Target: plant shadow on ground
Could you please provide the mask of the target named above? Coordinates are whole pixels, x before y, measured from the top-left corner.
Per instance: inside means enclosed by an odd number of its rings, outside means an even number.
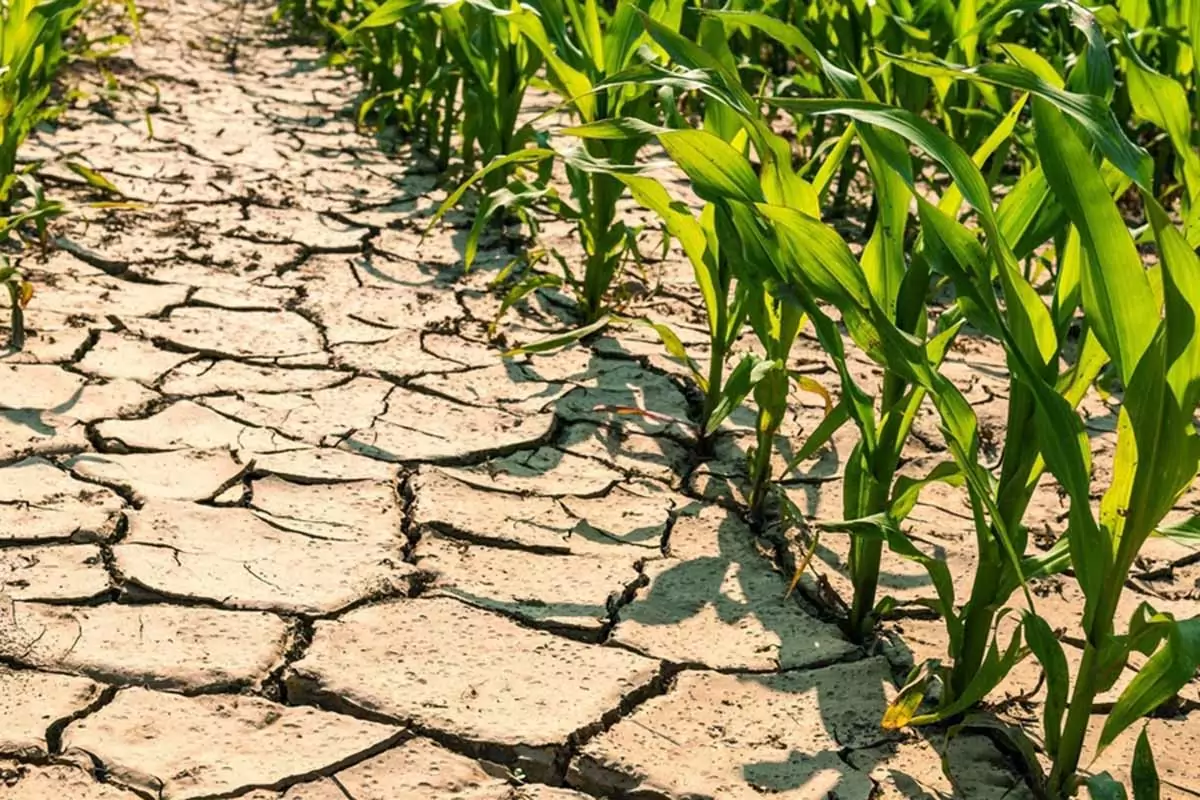
[[[665,658],[680,668],[716,668],[743,681],[762,683],[777,693],[798,697],[816,694],[810,702],[830,738],[847,725],[847,699],[860,717],[853,724],[875,730],[857,745],[868,748],[890,741],[877,724],[888,702],[883,681],[855,685],[826,695],[827,683],[809,673],[844,659],[813,655],[811,639],[799,634],[809,625],[836,639],[840,635],[799,604],[799,598],[785,598],[787,582],[767,557],[757,551],[754,534],[729,503],[692,497],[674,511],[675,518],[696,516],[705,507],[722,515],[719,523],[698,533],[702,540],[667,549],[670,555],[659,561],[657,549],[647,548],[653,574],[648,586],[635,592],[636,584],[612,587],[623,599],[616,609],[585,603],[531,602],[487,597],[477,591],[459,594],[463,600],[512,615],[547,629],[570,628],[570,620],[610,615],[618,632],[623,624],[657,629],[705,625],[704,634],[715,639],[742,637],[748,628],[755,631],[751,650],[763,641],[771,641],[777,664],[769,665],[750,654],[746,664],[708,664],[700,652],[691,658],[644,649],[646,655]],[[603,435],[605,452],[612,461],[642,460],[646,466],[674,466],[677,480],[686,481],[692,459],[677,464],[626,446],[632,436],[646,436],[687,447],[689,432],[679,426],[664,425],[653,416],[610,413],[592,407],[588,387],[578,387],[550,403],[560,414],[560,425],[551,444],[537,448],[537,458],[520,458],[522,451],[489,462],[490,467],[511,471],[516,463],[531,476],[558,470],[577,437]],[[569,381],[595,379],[602,406],[628,406],[667,416],[680,413],[664,394],[645,393],[646,375],[655,375],[631,357],[616,358],[591,352],[584,365],[567,377]],[[814,769],[816,753],[795,749],[779,760],[749,762],[738,766],[739,780],[765,791],[786,792],[816,788],[816,782],[831,781],[829,769]],[[592,543],[658,545],[659,532],[655,525],[614,533],[581,518],[570,531],[560,531],[565,537],[580,536]],[[827,481],[835,479],[841,456],[822,456],[819,468],[804,472],[804,479]],[[508,369],[516,381],[540,378],[539,357],[526,364],[509,363]],[[584,407],[569,401],[572,391],[590,399]],[[839,777],[821,790],[837,793]],[[630,369],[613,374],[614,362]],[[857,766],[867,772],[875,766],[864,761]],[[789,726],[799,723],[783,719],[771,723]],[[898,782],[917,780],[898,773]]]

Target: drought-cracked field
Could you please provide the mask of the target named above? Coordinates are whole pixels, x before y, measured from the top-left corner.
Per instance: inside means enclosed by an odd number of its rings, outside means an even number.
[[[757,535],[742,517],[745,451],[754,443],[753,414],[734,413],[706,455],[693,446],[697,399],[650,329],[615,327],[571,349],[503,361],[489,329],[501,301],[488,285],[509,255],[500,241],[485,242],[474,271],[462,274],[466,212],[421,236],[447,188],[427,160],[403,147],[387,152],[346,114],[358,87],[352,76],[318,66],[319,51],[279,40],[264,3],[148,0],[140,38],[109,63],[125,92],[104,92],[28,142],[27,158],[79,154],[138,206],[89,210],[55,223],[56,247],[22,265],[36,287],[25,348],[0,363],[0,798],[16,800],[246,797],[255,800],[583,800],[589,797],[649,800],[1033,798],[992,727],[997,719],[1036,730],[1045,690],[1036,661],[1022,662],[990,696],[989,712],[947,742],[945,730],[885,732],[879,720],[909,666],[946,648],[942,627],[918,601],[932,593],[922,567],[887,554],[880,586],[901,604],[872,647],[853,645],[834,622],[833,597],[848,598],[845,539],[826,535],[797,594],[784,595],[806,545],[795,534]],[[1200,687],[1194,681],[1150,723],[1165,798],[1199,797]],[[1152,540],[1122,598],[1121,620],[1144,598],[1182,618],[1194,615],[1200,564],[1193,547]],[[913,537],[946,560],[965,597],[974,563],[970,505],[951,487],[929,486],[909,519]],[[1009,383],[996,345],[963,336],[943,366],[976,409],[983,431],[1003,427]],[[688,264],[674,252],[628,292],[698,349],[707,343]],[[782,490],[815,519],[839,517],[842,465],[853,440],[847,431],[782,478]],[[1056,627],[1077,627],[1083,604],[1076,584],[1055,577],[1034,583],[1039,612]],[[549,295],[499,325],[509,344],[561,328],[566,308]],[[904,453],[904,469],[919,475],[945,456],[935,414],[923,409]],[[1085,400],[1101,471],[1111,462],[1116,418],[1099,397]],[[1035,536],[1060,525],[1068,504],[1052,487],[1040,488],[1025,523]],[[787,440],[813,428],[825,411],[820,397],[803,395],[782,429]],[[792,360],[807,375],[833,374],[821,351],[803,333]],[[1088,768],[1126,774],[1138,727]],[[47,179],[65,196],[94,197],[78,175],[48,166]],[[878,378],[872,361],[851,352],[850,369],[867,385]],[[1110,704],[1133,675],[1133,665],[1099,703]],[[1083,643],[1066,636],[1066,659],[1077,665]]]

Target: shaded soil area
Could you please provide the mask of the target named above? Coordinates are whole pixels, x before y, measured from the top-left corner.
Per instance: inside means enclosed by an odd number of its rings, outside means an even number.
[[[147,0],[141,39],[111,63],[122,92],[95,86],[91,101],[30,142],[25,157],[50,160],[45,179],[83,205],[96,196],[52,159],[80,158],[112,179],[135,209],[86,208],[58,226],[54,249],[21,265],[37,286],[27,347],[0,360],[0,795],[17,800],[247,797],[256,800],[513,800],[741,798],[1032,798],[988,726],[923,735],[882,731],[879,717],[913,659],[942,655],[946,640],[919,602],[933,592],[919,566],[888,557],[881,589],[900,600],[897,616],[869,652],[846,641],[823,604],[836,592],[848,599],[844,540],[825,540],[799,594],[785,600],[788,571],[806,545],[798,537],[752,531],[738,514],[754,418],[735,414],[703,462],[693,448],[694,394],[648,330],[616,330],[557,354],[502,362],[487,330],[500,304],[487,284],[510,254],[495,242],[468,276],[460,270],[468,213],[421,237],[445,190],[427,160],[404,149],[385,153],[344,114],[357,89],[353,77],[318,67],[319,51],[276,41],[266,5]],[[1195,683],[1150,725],[1166,797],[1199,797],[1200,767],[1187,753],[1200,730]],[[930,488],[911,517],[917,541],[949,560],[965,597],[972,565],[970,510],[951,489]],[[1130,612],[1142,598],[1180,615],[1195,614],[1200,556],[1161,541],[1147,555],[1126,596]],[[1007,399],[1002,357],[984,341],[964,340],[946,365],[999,440]],[[670,322],[701,357],[705,335],[687,263],[673,256],[658,264],[639,311]],[[812,517],[838,517],[841,465],[854,441],[848,431],[783,479],[784,491]],[[991,700],[1000,717],[1038,731],[1039,670],[1026,661]],[[563,325],[562,304],[549,295],[503,322],[503,336],[520,342]],[[1039,611],[1070,632],[1083,605],[1070,582],[1038,585]],[[945,457],[933,413],[925,412],[907,452],[905,470],[920,474]],[[1062,528],[1065,506],[1051,486],[1038,497],[1031,527],[1047,541]],[[820,400],[797,395],[782,444],[794,444],[821,419]],[[1098,397],[1087,402],[1104,472],[1116,417]],[[795,367],[835,383],[814,341],[801,340]],[[1133,739],[1116,744],[1093,768],[1126,771]],[[875,367],[860,359],[851,367],[870,384]],[[613,413],[613,406],[643,408],[650,416]]]

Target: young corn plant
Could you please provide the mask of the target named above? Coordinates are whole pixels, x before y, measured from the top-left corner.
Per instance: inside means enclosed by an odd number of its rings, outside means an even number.
[[[703,398],[701,413],[696,425],[699,450],[703,452],[721,424],[738,408],[753,389],[761,370],[756,370],[759,361],[751,355],[744,356],[726,377],[725,370],[731,349],[741,334],[747,311],[746,285],[735,281],[730,248],[721,246],[717,216],[725,212],[715,204],[707,203],[697,218],[686,205],[673,199],[660,182],[650,176],[613,173],[629,190],[635,201],[658,216],[667,234],[677,241],[689,261],[705,308],[709,337],[708,365],[704,368],[687,352],[678,335],[665,323],[645,320],[658,334],[670,356],[686,364]]]
[[[1177,620],[1142,603],[1122,633],[1116,628],[1116,610],[1137,554],[1200,471],[1200,440],[1193,421],[1200,402],[1200,334],[1195,323],[1200,309],[1200,260],[1158,202],[1143,175],[1139,187],[1161,263],[1161,291],[1151,279],[1087,146],[1056,107],[1035,99],[1035,138],[1052,190],[1078,230],[1083,251],[1083,311],[1124,386],[1113,472],[1096,517],[1090,503],[1090,450],[1081,422],[1058,398],[1031,378],[1038,403],[1039,433],[1047,463],[1072,500],[1066,535],[1072,567],[1086,600],[1082,621],[1086,649],[1072,685],[1059,643],[1041,620],[1026,617],[1031,647],[1046,671],[1049,694],[1044,721],[1046,744],[1054,759],[1046,790],[1052,799],[1073,795],[1080,781],[1077,772],[1097,693],[1111,687],[1134,651],[1150,657],[1105,717],[1097,746],[1102,750],[1137,720],[1155,710],[1193,677],[1200,662],[1200,618]],[[1088,781],[1093,793],[1105,790],[1103,777]]]
[[[45,106],[55,75],[67,55],[64,45],[64,36],[85,9],[85,0],[51,0],[45,3],[34,0],[10,0],[0,6],[0,215],[8,211],[19,176],[16,161],[17,150],[32,128],[48,114]]]
[[[852,118],[858,126],[885,124],[946,169],[955,181],[937,206],[920,200],[921,243],[935,271],[952,279],[959,295],[959,309],[979,329],[1000,338],[1008,331],[1021,355],[1070,407],[1076,407],[1108,359],[1086,322],[1079,330],[1082,345],[1072,367],[1060,373],[1058,367],[1072,342],[1072,318],[1079,304],[1081,259],[1076,232],[1048,190],[1041,168],[1028,172],[994,213],[985,179],[979,170],[998,136],[1006,136],[1024,100],[1022,96],[1007,121],[972,158],[929,123],[900,111],[857,105],[826,109]],[[1010,648],[998,649],[993,639],[993,624],[1023,580],[1065,568],[1065,541],[1044,556],[1026,556],[1028,534],[1021,523],[1046,465],[1037,447],[1033,395],[1015,371],[1010,378],[1008,416],[999,477],[967,487],[974,513],[978,563],[969,598],[958,608],[950,584],[932,573],[944,567],[927,561],[947,628],[950,662],[921,664],[884,719],[888,727],[932,722],[957,714],[979,700],[1002,678],[1009,665],[1000,655],[1018,653]],[[1046,306],[1017,266],[1014,242],[1027,251],[1051,238],[1066,243],[1061,247],[1052,308]],[[965,194],[987,236],[987,249],[955,217]],[[923,698],[933,682],[942,684],[941,703],[936,711],[916,714]],[[1058,103],[1077,107],[1087,99],[1047,85],[1038,89]],[[956,465],[945,465],[940,479],[963,481],[964,465],[956,455]],[[992,286],[998,276],[1005,300],[1001,306]],[[1109,141],[1131,146],[1119,133]],[[1094,118],[1094,128],[1104,129],[1104,119]]]
[[[713,136],[705,143],[672,151],[667,134],[658,138],[703,198],[726,203],[737,223],[743,251],[763,253],[753,266],[759,284],[789,286],[797,297],[789,301],[791,319],[805,312],[813,321],[822,346],[837,363],[843,398],[813,442],[829,436],[840,422],[854,420],[862,437],[846,464],[845,519],[854,520],[883,514],[888,507],[901,452],[925,391],[884,363],[884,377],[877,406],[847,370],[841,337],[829,316],[812,302],[813,287],[801,282],[788,284],[785,266],[811,250],[800,222],[789,225],[787,220],[818,220],[817,191],[795,174],[789,159],[778,158],[779,145],[758,109],[725,63],[671,32],[651,27],[653,34],[683,68],[706,71],[708,78],[701,82],[709,102],[724,102],[754,136],[757,156],[765,162],[763,183],[773,181],[779,188],[752,190],[755,171],[742,154]],[[883,310],[891,324],[923,340],[927,335],[925,300],[928,278],[927,263],[916,258],[911,267],[905,258],[905,232],[912,179],[907,153],[890,161],[883,157],[904,149],[894,135],[884,131],[863,136],[863,148],[873,177],[880,220],[855,266],[855,284],[865,293],[857,298]],[[876,537],[853,536],[849,569],[855,589],[846,629],[859,639],[867,637],[874,626],[882,541]],[[826,62],[808,45],[803,45],[824,68],[828,80],[847,92],[871,91],[848,73]],[[759,25],[775,35],[781,30],[774,22],[743,15],[740,20]],[[799,31],[784,29],[780,35],[794,41],[804,40]],[[755,460],[767,459],[760,444]],[[788,325],[779,329],[796,336]]]
[[[635,63],[641,50],[652,60],[665,60],[642,30],[642,13],[673,30],[679,23],[683,0],[653,0],[644,12],[631,0],[621,0],[610,15],[596,0],[542,0],[522,6],[514,5],[504,20],[528,47],[539,53],[545,62],[547,81],[580,124],[561,132],[577,141],[558,150],[544,147],[506,150],[468,181],[486,180],[484,206],[477,216],[467,243],[468,265],[487,220],[498,211],[518,209],[531,224],[536,224],[535,212],[549,212],[552,216],[571,221],[585,252],[582,273],[560,253],[550,252],[562,270],[562,277],[537,272],[518,282],[505,299],[505,308],[540,287],[567,287],[575,294],[581,326],[574,339],[595,331],[613,309],[609,291],[623,264],[636,247],[636,232],[616,213],[625,187],[616,173],[636,173],[635,158],[659,118],[661,103],[656,84],[628,77],[652,70],[650,63]],[[503,184],[493,176],[516,163],[541,165],[535,177],[518,176]],[[565,169],[570,199],[561,196],[548,166],[556,160]],[[553,338],[555,347],[565,343],[560,336]],[[542,349],[546,343],[534,343],[533,348]],[[438,215],[451,206],[447,200]]]
[[[1200,302],[1196,256],[1149,191],[1146,171],[1134,169],[1129,178],[1138,180],[1163,263],[1161,301],[1146,272],[1112,198],[1109,185],[1059,108],[1080,108],[1069,96],[1038,97],[1034,99],[1036,140],[1046,178],[1081,241],[1075,283],[1096,348],[1079,360],[1091,366],[1057,377],[1037,359],[1036,339],[1049,342],[1053,326],[1038,298],[1021,289],[1013,262],[1002,249],[991,252],[1010,302],[1007,319],[984,298],[993,276],[979,243],[960,225],[922,204],[926,233],[954,257],[948,268],[977,313],[987,309],[988,327],[1001,335],[1015,378],[1031,395],[1038,451],[1071,499],[1071,515],[1062,544],[1041,560],[1015,561],[1017,577],[1060,568],[1068,557],[1087,598],[1083,621],[1087,645],[1067,714],[1069,679],[1061,647],[1047,624],[1029,609],[1022,625],[1027,643],[1046,669],[1049,694],[1044,723],[1047,747],[1055,762],[1044,789],[1053,799],[1073,795],[1081,781],[1075,774],[1095,695],[1111,686],[1134,650],[1151,658],[1119,700],[1101,730],[1100,748],[1191,680],[1200,657],[1197,620],[1178,622],[1142,605],[1124,634],[1114,634],[1115,609],[1135,555],[1198,472],[1200,453],[1193,418],[1200,396],[1200,344],[1193,325]],[[1117,464],[1097,522],[1089,504],[1090,450],[1081,422],[1071,409],[1101,363],[1110,356],[1127,391],[1118,427]],[[968,161],[941,142],[945,165],[977,211],[990,242],[1004,242],[979,190],[986,187],[966,166]],[[1000,675],[1019,655],[1016,636],[1005,650],[992,645],[977,674]],[[1149,744],[1141,741],[1141,769],[1135,769],[1135,796],[1150,797]],[[968,480],[974,500],[987,500],[993,529],[1004,526],[1003,494],[994,500]],[[930,717],[942,718],[965,709],[978,693],[970,690]],[[1094,797],[1116,797],[1109,777],[1097,776],[1088,781]],[[1100,139],[1101,149],[1119,157],[1123,150],[1116,140]],[[921,138],[921,120],[908,120],[914,143]],[[939,144],[929,130],[923,131],[926,146]],[[902,707],[914,702],[906,687]],[[1007,598],[992,592],[997,604]]]
[[[341,42],[341,50],[330,57],[334,63],[352,63],[366,82],[367,99],[358,107],[360,123],[372,117],[378,125],[393,123],[435,154],[436,166],[445,170],[456,152],[464,173],[523,147],[532,139],[532,129],[520,123],[523,99],[532,78],[543,65],[538,50],[529,47],[510,21],[509,7],[482,2],[423,0],[367,0],[349,6],[350,20],[323,22]],[[505,184],[510,170],[502,168],[485,175],[484,191],[494,191]]]
[[[917,250],[928,256],[935,272],[951,277],[959,294],[959,311],[981,330],[1004,340],[1068,408],[1076,406],[1109,358],[1087,321],[1079,329],[1081,345],[1072,367],[1060,373],[1058,367],[1070,343],[1073,316],[1080,303],[1084,254],[1079,247],[1079,237],[1061,203],[1050,193],[1045,172],[1040,167],[1026,174],[994,213],[981,167],[997,136],[1007,136],[1024,98],[1020,98],[1006,122],[972,158],[931,124],[902,110],[854,102],[798,101],[791,106],[846,116],[859,128],[884,126],[942,165],[954,181],[937,207],[918,197],[921,237]],[[1017,640],[1002,648],[993,639],[992,627],[1005,604],[1026,579],[1067,567],[1065,540],[1038,558],[1024,555],[1028,536],[1021,522],[1046,464],[1037,443],[1034,394],[1020,372],[1012,371],[1006,436],[999,479],[969,480],[978,467],[952,446],[956,464],[946,465],[940,479],[965,480],[975,517],[978,564],[969,598],[958,608],[942,564],[919,556],[904,539],[887,539],[899,553],[923,562],[932,576],[950,642],[950,666],[920,665],[884,720],[888,727],[937,721],[964,711],[994,687],[1019,653]],[[1099,97],[1067,93],[1053,72],[1043,79],[1017,66],[1000,70],[980,66],[1002,86],[1033,92],[1043,102],[1070,111],[1097,133],[1106,151],[1137,174],[1140,153],[1123,135]],[[1017,267],[1016,242],[1024,254],[1051,238],[1061,244],[1053,304],[1048,308]],[[955,219],[964,196],[973,209],[986,236],[987,247]],[[943,687],[939,709],[917,716],[916,711],[928,687],[936,679]],[[1131,181],[1114,170],[1105,175],[1104,191],[1119,194]],[[1001,306],[993,287],[997,278],[1005,297]],[[894,529],[902,519],[895,515],[885,522]],[[919,491],[920,482],[907,487]]]
[[[463,113],[456,96],[461,82],[460,72],[447,47],[447,34],[443,27],[441,9],[420,3],[369,5],[353,4],[340,15],[321,19],[339,47],[327,57],[332,65],[347,64],[355,68],[363,81],[366,98],[359,106],[357,114],[360,127],[370,122],[379,127],[394,125],[402,134],[417,137],[422,145],[434,154],[436,168],[446,170],[452,157],[452,136]]]

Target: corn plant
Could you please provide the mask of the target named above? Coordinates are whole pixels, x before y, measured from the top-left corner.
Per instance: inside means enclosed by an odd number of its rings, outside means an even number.
[[[1049,694],[1045,721],[1047,746],[1056,761],[1045,788],[1051,797],[1065,797],[1075,792],[1080,752],[1096,693],[1112,685],[1133,650],[1153,656],[1115,706],[1101,733],[1101,747],[1170,696],[1193,675],[1200,657],[1194,621],[1179,622],[1141,606],[1126,634],[1114,635],[1114,613],[1127,575],[1141,546],[1198,472],[1200,453],[1192,420],[1200,396],[1200,343],[1195,338],[1194,317],[1200,295],[1194,281],[1197,257],[1153,197],[1141,159],[1129,163],[1129,178],[1139,183],[1163,261],[1163,301],[1158,299],[1099,169],[1059,108],[1081,114],[1079,100],[1040,88],[1034,102],[1036,139],[1046,179],[1080,238],[1077,284],[1086,319],[1100,349],[1080,362],[1093,365],[1063,382],[1037,357],[1039,337],[1047,354],[1054,326],[1039,299],[1020,289],[1013,263],[967,159],[914,119],[906,121],[911,139],[944,154],[945,164],[980,215],[992,249],[1013,313],[1006,321],[982,296],[992,274],[974,238],[961,227],[922,204],[923,220],[942,246],[953,253],[962,286],[978,309],[990,309],[990,328],[1001,333],[1014,375],[1030,394],[1040,454],[1072,500],[1069,528],[1062,541],[1088,601],[1083,618],[1087,645],[1065,723],[1068,685],[1065,657],[1046,623],[1030,610],[1023,625],[1027,641],[1047,671]],[[1097,522],[1089,505],[1089,447],[1071,402],[1106,356],[1111,358],[1127,391],[1119,425],[1117,464]],[[993,644],[977,675],[1002,672],[1017,657],[1016,638],[1003,652]],[[1102,150],[1119,159],[1128,154],[1117,139],[1097,138]],[[992,500],[992,528],[1004,527],[1003,510]],[[1104,131],[1106,119],[1088,115],[1092,131]],[[976,698],[968,691],[944,716]]]
[[[852,377],[844,365],[843,344],[831,319],[808,299],[799,306],[811,316],[822,345],[838,364],[843,399],[814,443],[831,434],[837,424],[853,420],[862,437],[846,463],[843,514],[848,521],[883,515],[900,494],[892,490],[904,443],[926,391],[883,360],[884,375],[878,398],[872,398]],[[856,285],[864,287],[872,302],[899,331],[923,339],[927,336],[926,291],[929,278],[929,263],[920,253],[909,263],[905,258],[905,236],[913,172],[907,154],[897,155],[904,148],[892,133],[872,131],[860,137],[873,180],[879,218],[860,259],[855,261]],[[876,595],[883,542],[878,536],[854,535],[851,543],[850,570],[854,591],[847,628],[857,639],[869,636],[876,614]],[[809,249],[802,232],[783,218],[816,219],[819,215],[814,194],[782,193],[772,202],[743,193],[738,202],[774,209],[767,217],[780,243],[770,262],[793,262]],[[844,94],[870,93],[869,86],[825,60],[800,31],[759,15],[742,13],[719,16],[725,21],[751,25],[790,45],[822,66],[826,80]],[[707,70],[716,79],[707,89],[713,102],[724,96],[736,96],[735,77],[724,65],[675,41],[678,62],[687,68]],[[739,170],[747,163],[736,153],[724,153],[722,168]],[[679,165],[695,182],[702,179],[696,163]],[[738,101],[737,113],[757,119],[757,109]],[[811,296],[815,288],[799,282],[796,295]]]
[[[1081,257],[1076,236],[1060,206],[1049,196],[1041,168],[1027,173],[994,213],[980,167],[998,136],[1006,136],[1025,99],[1021,97],[1007,121],[973,158],[926,122],[890,109],[808,102],[808,108],[850,116],[858,125],[885,124],[945,167],[956,181],[937,206],[919,202],[923,249],[937,272],[954,278],[962,311],[979,329],[999,337],[1002,330],[1015,330],[1021,354],[1072,408],[1077,405],[1108,359],[1086,322],[1080,329],[1083,345],[1073,367],[1059,374],[1060,356],[1069,345],[1072,317],[1079,303]],[[931,572],[948,633],[950,665],[921,664],[885,719],[889,727],[935,721],[962,711],[993,687],[1006,670],[1000,652],[1016,654],[1016,649],[996,650],[991,633],[996,616],[1025,578],[1061,570],[1065,565],[1063,546],[1038,559],[1024,555],[1028,536],[1021,522],[1046,464],[1037,448],[1032,391],[1014,373],[1010,380],[1008,414],[999,478],[967,487],[975,518],[978,564],[969,598],[958,609],[949,582],[932,573],[943,568],[913,553],[905,541],[900,552],[923,562]],[[1018,268],[1015,242],[1025,253],[1050,238],[1062,241],[1053,306],[1048,309]],[[989,237],[987,251],[954,217],[965,194]],[[1058,103],[1088,105],[1083,98],[1018,71],[1024,82]],[[943,684],[941,708],[913,719],[918,705],[933,680]],[[963,482],[962,460],[956,452],[957,468],[944,464],[939,479]],[[993,276],[999,277],[1006,301],[1002,308],[992,290]],[[1109,141],[1133,147],[1117,133]],[[1093,125],[1105,129],[1104,118],[1096,118]],[[920,481],[905,488],[919,492]],[[892,526],[902,521],[893,515]]]
[[[64,36],[85,8],[85,0],[53,0],[49,3],[32,0],[12,0],[0,6],[0,212],[7,210],[13,188],[17,183],[16,152],[32,128],[46,115],[45,105],[56,73],[67,54],[64,48]]]
[[[807,247],[793,230],[772,231],[775,220],[765,220],[753,211],[760,207],[780,208],[809,220],[818,216],[817,191],[794,172],[786,144],[775,136],[731,70],[718,58],[664,27],[647,23],[656,40],[683,66],[691,70],[705,70],[711,80],[700,81],[711,102],[724,102],[740,121],[762,165],[761,180],[741,152],[715,135],[695,130],[661,133],[658,140],[679,167],[691,178],[694,190],[704,199],[723,206],[742,255],[739,279],[757,287],[750,318],[767,352],[767,363],[780,365],[775,374],[758,382],[754,393],[759,406],[758,443],[751,460],[751,504],[759,504],[768,475],[773,439],[787,401],[788,376],[784,364],[804,315],[812,317],[822,344],[837,363],[843,387],[843,403],[815,435],[814,442],[831,434],[838,422],[853,419],[862,427],[864,444],[855,449],[847,469],[847,517],[856,519],[881,512],[887,503],[899,453],[923,393],[906,391],[903,378],[894,374],[885,379],[886,409],[898,405],[889,422],[879,420],[866,393],[856,384],[846,368],[842,342],[831,319],[813,302],[811,286],[790,284],[782,264]],[[867,249],[858,279],[915,328],[923,316],[926,274],[910,279],[921,290],[903,293],[905,306],[898,304],[906,271],[902,254],[904,221],[895,209],[905,211],[908,189],[888,179],[879,161],[880,192],[897,192],[887,195],[888,224],[879,226]],[[863,537],[854,555],[855,597],[848,628],[860,637],[870,630],[879,565],[880,542]],[[848,75],[831,69],[835,81]],[[912,405],[912,413],[901,412],[899,405]],[[759,302],[758,290],[768,298]]]
[[[448,34],[444,28],[442,15],[437,7],[414,3],[349,8],[349,16],[326,19],[323,23],[339,44],[339,49],[329,55],[330,64],[351,64],[363,79],[366,97],[360,104],[357,113],[360,126],[370,121],[380,127],[394,125],[402,134],[417,137],[420,144],[435,154],[435,165],[444,171],[450,163],[453,149],[452,138],[464,109],[456,107],[461,74],[447,46]]]
[[[703,397],[701,414],[696,426],[699,450],[705,450],[707,442],[726,418],[739,407],[752,390],[762,370],[755,370],[758,362],[753,356],[745,356],[726,377],[725,368],[731,349],[741,334],[747,311],[746,286],[735,281],[730,248],[721,246],[717,215],[725,213],[713,203],[707,203],[698,218],[683,204],[673,199],[659,181],[644,175],[631,175],[613,172],[614,176],[628,188],[636,201],[659,217],[667,234],[677,241],[690,263],[705,309],[709,335],[709,363],[705,369],[687,352],[675,331],[664,323],[645,320],[658,334],[669,355],[686,365]]]
[[[1100,732],[1100,748],[1173,695],[1193,675],[1200,662],[1200,618],[1179,621],[1141,605],[1123,634],[1115,631],[1115,615],[1125,582],[1141,547],[1196,476],[1200,465],[1200,442],[1193,419],[1200,402],[1200,341],[1195,322],[1200,303],[1200,260],[1143,182],[1140,189],[1161,260],[1161,298],[1148,274],[1087,147],[1056,108],[1040,100],[1034,105],[1036,141],[1053,191],[1077,228],[1084,251],[1083,308],[1126,390],[1119,414],[1117,448],[1111,482],[1101,501],[1098,519],[1090,506],[1090,452],[1080,421],[1043,387],[1037,386],[1040,436],[1046,437],[1045,458],[1072,501],[1067,533],[1072,565],[1086,600],[1083,616],[1084,655],[1072,689],[1057,640],[1044,636],[1029,641],[1046,671],[1050,695],[1044,720],[1047,746],[1055,758],[1047,787],[1051,797],[1065,797],[1075,791],[1077,769],[1096,694],[1112,685],[1134,650],[1150,657],[1110,711]],[[1040,628],[1035,620],[1026,629]]]
[[[612,309],[608,292],[625,259],[636,246],[636,231],[622,220],[616,211],[625,187],[614,172],[636,172],[633,159],[650,136],[639,126],[659,119],[660,97],[653,83],[629,78],[626,73],[636,69],[635,58],[640,49],[649,50],[651,60],[658,58],[641,26],[642,11],[630,0],[620,1],[611,16],[594,0],[544,0],[521,7],[515,6],[505,19],[545,60],[547,81],[581,124],[563,131],[583,143],[561,149],[531,148],[522,153],[508,151],[471,178],[468,183],[487,177],[515,162],[542,164],[537,176],[520,178],[487,194],[467,242],[467,267],[486,220],[501,209],[520,209],[527,221],[536,225],[535,209],[572,222],[585,252],[581,275],[560,253],[550,252],[562,271],[562,277],[536,272],[518,283],[505,299],[505,308],[537,288],[566,286],[576,295],[582,327],[572,339],[591,333]],[[678,26],[683,0],[653,0],[645,14],[672,29]],[[553,184],[548,162],[557,160],[565,167],[570,200],[563,198]],[[452,206],[449,199],[438,212],[438,217]],[[547,343],[535,343],[535,349],[544,349]],[[565,342],[555,336],[556,347]]]
[[[0,281],[5,287],[8,293],[10,304],[11,337],[10,348],[18,350],[24,346],[24,311],[31,299],[34,291],[33,285],[24,279],[18,269],[13,266],[7,256],[0,256]]]

